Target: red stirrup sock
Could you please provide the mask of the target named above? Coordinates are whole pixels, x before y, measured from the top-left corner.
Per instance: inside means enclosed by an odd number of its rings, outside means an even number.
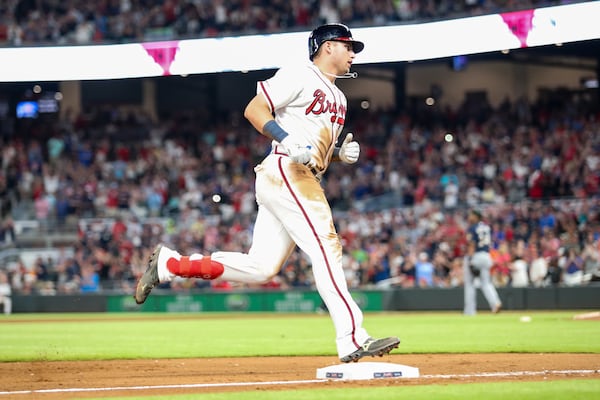
[[[167,269],[172,273],[179,276],[189,278],[201,278],[207,280],[212,280],[217,278],[223,274],[224,270],[224,265],[216,261],[212,260],[210,256],[204,256],[200,259],[194,260],[190,260],[190,256],[182,256],[180,261],[173,257],[169,258],[167,262]]]

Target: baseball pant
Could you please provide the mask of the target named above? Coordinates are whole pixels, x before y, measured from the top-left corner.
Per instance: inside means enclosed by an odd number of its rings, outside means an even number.
[[[221,279],[249,283],[265,282],[278,273],[283,264],[294,249],[296,245],[310,257],[317,290],[327,307],[335,327],[337,351],[340,357],[351,354],[370,337],[362,326],[363,314],[349,292],[342,264],[342,247],[334,225],[331,210],[319,181],[307,167],[293,162],[286,156],[271,154],[259,165],[255,168],[256,176],[255,188],[258,211],[253,233],[253,241],[248,253],[228,252],[216,252],[211,255],[212,260],[222,263],[225,267]]]
[[[475,315],[477,308],[477,300],[475,282],[475,278],[472,273],[471,269],[469,265],[470,263],[481,272],[479,276],[481,289],[491,310],[495,306],[501,302],[491,279],[490,271],[492,264],[491,256],[486,252],[476,252],[471,258],[465,257],[463,261],[464,287],[464,315]]]

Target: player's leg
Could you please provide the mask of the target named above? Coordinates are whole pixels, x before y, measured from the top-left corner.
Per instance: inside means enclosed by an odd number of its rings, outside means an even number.
[[[187,278],[200,278],[208,280],[216,279],[223,274],[224,266],[209,255],[203,255],[199,253],[193,253],[189,255],[182,255],[179,252],[162,244],[154,254],[157,260],[157,267],[159,280],[161,283],[170,281],[177,276]]]
[[[342,247],[336,234],[322,234],[323,230],[317,226],[326,219],[321,219],[313,223],[311,231],[297,238],[297,245],[310,256],[316,288],[327,308],[334,324],[336,331],[336,344],[340,358],[352,353],[370,337],[363,327],[363,314],[359,307],[350,294],[342,264]]]
[[[165,246],[161,246],[157,263],[158,275],[160,283],[170,281],[176,277],[200,278],[208,280],[219,278],[226,280],[245,283],[261,283],[267,281],[277,273],[295,246],[282,224],[262,205],[260,205],[254,227],[252,244],[248,253],[219,251],[208,255],[197,254],[183,255],[176,251]]]
[[[175,276],[190,277],[199,277],[205,279],[214,279],[222,275],[224,269],[223,265],[216,261],[212,260],[210,256],[204,256],[200,254],[193,254],[189,256],[183,256],[178,252],[159,243],[155,248],[148,261],[147,269],[138,281],[134,297],[137,304],[143,304],[154,287],[163,282],[171,281]]]
[[[278,272],[295,247],[295,244],[281,221],[286,215],[282,212],[278,203],[281,193],[281,185],[279,169],[276,161],[278,157],[271,156],[266,158],[262,163],[255,168],[256,176],[255,186],[258,211],[254,226],[252,244],[247,254],[234,252],[216,252],[211,255],[213,259],[222,263],[225,267],[222,279],[226,280],[249,283],[259,283],[266,282]]]
[[[278,198],[281,185],[276,183],[272,178],[273,172],[261,164],[255,168],[257,174],[256,183],[256,189],[259,208],[253,234],[253,243],[248,254],[235,252],[216,252],[210,255],[195,254],[183,255],[178,252],[163,245],[158,245],[149,260],[148,268],[139,281],[136,290],[135,299],[138,304],[143,303],[155,286],[160,283],[170,281],[176,276],[201,278],[210,280],[220,277],[224,279],[248,283],[257,283],[264,282],[277,273],[295,246],[286,230],[278,219],[270,210],[277,208],[271,206],[272,202]]]
[[[211,255],[212,259],[224,265],[224,272],[220,279],[231,281],[247,283],[262,283],[267,281],[277,274],[295,247],[295,244],[280,221],[269,211],[265,205],[261,203],[254,226],[252,244],[248,253],[230,252],[216,252]]]
[[[170,281],[177,276],[207,279],[215,279],[221,276],[225,279],[239,282],[252,283],[264,282],[277,273],[295,246],[279,219],[285,218],[285,214],[281,213],[276,216],[272,211],[280,209],[272,204],[279,199],[282,183],[276,157],[269,157],[255,168],[256,176],[256,194],[259,207],[254,227],[253,242],[248,254],[235,252],[216,252],[210,255],[195,254],[184,255],[161,244],[157,246],[149,260],[147,269],[138,282],[135,295],[135,301],[139,304],[144,302],[154,287],[160,283]]]
[[[371,340],[367,332],[363,327],[363,314],[349,292],[344,271],[342,267],[342,247],[335,229],[330,208],[320,184],[305,167],[295,164],[287,164],[283,159],[280,170],[283,187],[277,200],[277,205],[273,210],[285,226],[294,241],[310,258],[317,289],[327,308],[333,321],[336,332],[336,342],[338,354],[343,361],[345,357],[356,352],[356,358],[350,358],[346,361],[353,361],[365,355],[374,355],[380,353],[387,353],[399,344],[398,338],[390,338]],[[363,345],[369,346],[363,349]]]
[[[476,289],[473,282],[474,278],[470,266],[470,261],[469,257],[464,257],[463,262],[463,281],[464,303],[463,313],[466,315],[476,315]]]
[[[493,264],[492,258],[488,252],[478,252],[474,254],[473,261],[479,270],[480,274],[481,289],[483,294],[486,299],[491,310],[495,312],[499,311],[501,307],[501,302],[491,279],[490,270]]]
[[[491,277],[490,268],[486,268],[481,271],[481,277],[480,275],[481,283],[481,289],[483,294],[486,299],[491,310],[495,313],[499,312],[501,308],[502,304],[496,289],[492,282]]]

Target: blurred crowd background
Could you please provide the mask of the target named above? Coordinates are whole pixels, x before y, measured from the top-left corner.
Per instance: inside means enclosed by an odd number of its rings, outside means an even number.
[[[494,234],[492,273],[495,285],[518,287],[587,284],[600,279],[600,113],[598,105],[567,96],[549,101],[507,100],[499,106],[464,104],[423,114],[409,107],[402,110],[364,110],[358,118],[349,117],[346,127],[361,144],[361,160],[355,165],[332,164],[322,182],[334,211],[338,232],[343,242],[347,279],[351,287],[458,287],[462,285],[462,262],[466,247],[466,211],[474,206],[482,211]],[[0,203],[1,209],[0,248],[13,249],[19,238],[16,220],[34,220],[39,233],[74,232],[77,238],[52,257],[39,254],[29,267],[24,260],[15,260],[0,272],[8,277],[14,293],[68,293],[110,290],[131,292],[146,267],[146,259],[158,241],[167,243],[184,253],[249,250],[256,207],[253,189],[254,167],[269,150],[270,142],[252,129],[237,110],[218,118],[189,112],[164,114],[157,121],[140,111],[125,111],[116,105],[91,107],[78,115],[66,114],[55,121],[37,120],[0,123]],[[353,26],[386,24],[557,4],[566,2],[462,1],[270,1],[50,1],[4,1],[0,5],[0,41],[12,46],[39,43],[65,44],[164,38],[305,29],[318,23],[343,20]],[[277,277],[259,288],[314,287],[309,260],[300,252],[294,252]],[[168,285],[174,290],[202,289],[231,290],[240,287],[226,281],[178,280]]]

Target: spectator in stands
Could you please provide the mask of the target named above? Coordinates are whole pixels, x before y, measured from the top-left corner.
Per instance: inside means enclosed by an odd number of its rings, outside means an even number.
[[[510,281],[510,286],[515,288],[528,287],[529,285],[528,265],[526,261],[520,256],[516,256],[512,261],[510,265],[511,272]]]
[[[562,282],[562,278],[563,272],[559,264],[559,256],[555,257],[549,258],[548,265],[547,274],[545,278],[545,282],[547,286],[558,286]]]
[[[451,257],[450,259],[450,249],[449,245],[445,242],[441,242],[436,250],[432,259],[432,263],[434,266],[434,287],[449,287],[450,285]]]
[[[597,275],[600,277],[600,242],[595,236],[593,231],[590,230],[585,233],[585,237],[581,254],[583,260],[584,270],[584,274],[590,278]]]
[[[49,277],[50,273],[48,269],[47,263],[43,260],[42,256],[38,256],[35,260],[34,265],[34,269],[36,276],[36,281],[39,282],[44,282],[49,280]]]
[[[429,261],[429,255],[424,250],[418,254],[418,259],[415,265],[415,273],[416,285],[419,287],[434,287],[434,274],[435,268],[433,264]]]
[[[100,279],[98,273],[93,265],[87,265],[82,268],[80,287],[81,292],[98,292],[100,289]]]
[[[510,280],[512,255],[511,255],[507,241],[502,241],[499,245],[497,249],[491,249],[490,253],[492,257],[493,265],[490,272],[492,276],[492,281],[495,287],[501,287],[507,286]]]
[[[3,312],[6,316],[12,313],[12,296],[11,298],[12,291],[11,286],[9,282],[7,274],[3,271],[0,271],[0,305],[3,306]]]
[[[529,270],[530,282],[535,287],[542,287],[546,285],[546,278],[548,274],[548,260],[545,258],[538,255],[532,259]]]
[[[7,216],[0,222],[0,248],[12,246],[15,242],[16,237],[15,234],[14,222],[12,216]]]
[[[403,253],[403,259],[401,264],[399,273],[400,279],[400,287],[414,287],[416,284],[416,272],[415,268],[417,260],[417,256],[414,249],[407,249],[405,253]]]
[[[48,193],[43,193],[34,200],[35,214],[36,219],[40,224],[40,231],[47,231],[49,224],[49,220],[51,213],[54,209],[54,204],[53,199]]]
[[[526,287],[530,285],[529,268],[530,264],[528,251],[526,242],[524,238],[519,235],[518,238],[511,242],[509,249],[512,257],[512,261],[510,267],[511,272],[510,281],[510,286],[515,287]]]
[[[558,263],[563,272],[562,277],[562,282],[568,286],[574,286],[581,285],[583,281],[583,259],[580,255],[578,250],[574,247],[570,247],[566,249],[566,253],[559,259]]]

